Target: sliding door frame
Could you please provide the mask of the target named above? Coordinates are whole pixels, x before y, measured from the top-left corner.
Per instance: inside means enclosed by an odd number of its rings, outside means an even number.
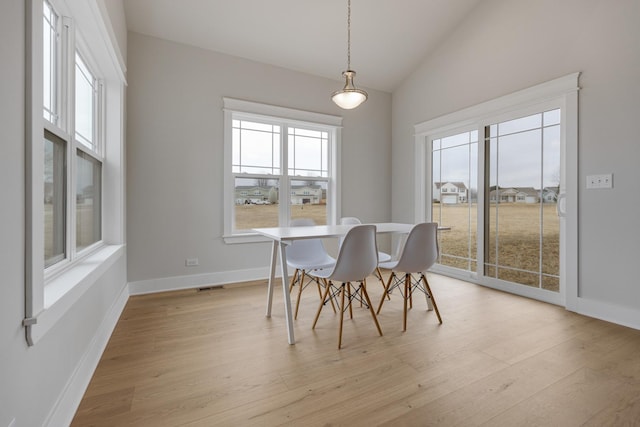
[[[484,269],[484,184],[485,153],[484,127],[517,116],[523,116],[556,108],[561,109],[561,120],[562,160],[559,207],[562,217],[560,244],[560,292],[554,292],[523,286],[518,286],[498,280],[489,280],[481,274],[437,265],[433,267],[433,271],[479,284],[566,307],[575,311],[579,297],[578,278],[578,82],[580,73],[575,73],[563,77],[415,125],[414,129],[415,141],[415,204],[414,208],[415,222],[431,221],[432,185],[432,141],[441,137],[478,129],[478,214],[477,269]]]

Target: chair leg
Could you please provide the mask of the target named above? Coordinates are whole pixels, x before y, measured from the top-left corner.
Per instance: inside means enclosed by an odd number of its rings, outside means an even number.
[[[425,275],[422,272],[422,276],[421,278],[423,281],[426,290],[431,299],[432,303],[440,324],[442,324],[442,320],[435,300],[434,296],[431,290]]]
[[[351,305],[352,299],[351,284],[349,281],[347,284],[347,295],[350,319],[353,319],[353,315],[352,304]]]
[[[381,271],[379,267],[376,267],[375,274],[379,280],[384,290],[386,287]],[[385,292],[384,294],[390,301],[390,295]]]
[[[318,320],[319,317],[325,301],[329,293],[331,286],[331,282],[329,281],[326,286],[324,295],[320,302],[312,327],[312,329],[314,329]]]
[[[408,296],[409,298],[409,308],[411,309],[413,308],[412,299],[412,280],[413,278],[411,274],[409,274]]]
[[[405,275],[404,292],[405,290],[404,297],[404,306],[403,327],[403,331],[406,331],[407,325],[407,304],[408,300],[410,297],[411,276],[408,272]]]
[[[314,277],[314,281],[316,282],[319,295],[320,298],[322,298],[322,287],[318,278]]]
[[[298,292],[294,317],[294,320],[297,320],[297,318],[301,296],[303,290],[305,277],[305,270],[302,270],[302,272],[300,276],[300,282]]]
[[[336,307],[334,301],[332,297],[330,300],[330,301],[334,314],[337,313]],[[329,281],[328,283],[327,279],[323,279],[324,284],[325,288],[329,288],[330,286]]]
[[[295,285],[299,270],[297,269],[295,270],[290,283],[289,292],[291,292],[294,286]]]
[[[340,315],[339,334],[338,349],[342,348],[341,347],[342,338],[343,322],[344,314],[345,308],[344,310],[345,294],[345,283],[342,283],[341,288],[341,296]]]
[[[384,290],[384,292],[380,302],[377,310],[377,314],[379,314],[383,304],[385,300],[385,296],[388,292],[390,287],[393,280],[396,276],[394,271],[392,271],[390,275]]]
[[[361,292],[365,299],[368,306],[373,319],[380,336],[384,335],[383,334],[375,313],[372,306],[370,299],[366,290],[366,281],[361,287]],[[384,296],[383,299],[384,301]]]

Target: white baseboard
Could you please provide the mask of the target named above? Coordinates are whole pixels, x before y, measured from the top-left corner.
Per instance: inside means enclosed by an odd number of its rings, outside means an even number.
[[[130,295],[137,295],[160,292],[195,288],[208,286],[218,286],[226,284],[256,280],[267,280],[269,276],[269,267],[256,268],[194,275],[144,280],[129,283],[129,291]],[[275,276],[280,277],[279,269]]]
[[[77,366],[60,395],[43,425],[53,427],[70,425],[81,401],[113,331],[123,311],[129,296],[128,288],[125,284],[112,305],[97,331],[87,350],[80,360]]]
[[[579,296],[575,303],[575,312],[587,316],[640,330],[640,311],[636,309],[585,298]]]

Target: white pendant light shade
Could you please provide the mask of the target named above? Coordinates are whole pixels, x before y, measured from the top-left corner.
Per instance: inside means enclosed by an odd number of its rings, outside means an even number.
[[[354,109],[367,100],[368,96],[364,90],[358,89],[354,86],[353,79],[356,73],[350,67],[351,59],[350,38],[351,30],[351,0],[348,0],[347,7],[348,7],[347,20],[347,70],[342,73],[345,78],[345,85],[343,89],[334,92],[331,97],[332,97],[333,102],[343,109]]]
[[[347,70],[342,73],[346,80],[344,88],[333,93],[332,98],[333,102],[337,104],[340,108],[347,109],[352,109],[357,107],[365,101],[367,100],[368,96],[364,90],[358,89],[353,85],[353,78],[356,74],[355,71]]]

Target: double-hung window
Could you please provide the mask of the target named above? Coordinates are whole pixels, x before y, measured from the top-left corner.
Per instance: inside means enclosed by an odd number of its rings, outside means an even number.
[[[99,243],[102,238],[102,101],[102,84],[74,44],[77,37],[74,33],[71,20],[60,15],[49,1],[43,0],[43,116],[45,125],[43,130],[44,182],[44,265],[47,272],[54,272],[75,259],[89,248]]]
[[[251,241],[252,228],[286,226],[294,218],[311,218],[318,224],[333,224],[338,216],[338,152],[341,118],[337,117],[225,98],[225,238],[226,242]]]
[[[124,256],[124,219],[123,142],[124,63],[116,46],[112,45],[102,20],[102,12],[95,2],[70,2],[62,0],[26,0],[27,22],[27,72],[26,76],[27,122],[26,141],[27,164],[26,173],[26,284],[25,323],[29,345],[35,343],[95,281],[116,260]]]

